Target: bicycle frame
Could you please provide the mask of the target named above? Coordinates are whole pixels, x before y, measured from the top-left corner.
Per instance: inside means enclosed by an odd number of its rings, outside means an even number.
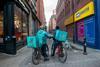
[[[62,52],[62,46],[64,45],[60,44],[59,44],[56,49],[57,50],[56,54],[59,56]]]
[[[56,44],[58,45],[57,46],[55,50],[55,53],[59,61],[62,63],[66,62],[67,56],[67,52],[66,47],[62,44],[64,43],[60,42]],[[54,49],[54,44],[52,44],[52,49]],[[64,49],[64,53],[63,51]],[[52,51],[51,50],[51,52],[52,52]]]

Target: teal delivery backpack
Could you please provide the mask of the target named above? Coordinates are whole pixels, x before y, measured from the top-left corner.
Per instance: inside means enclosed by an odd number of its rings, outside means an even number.
[[[59,41],[65,42],[67,39],[68,33],[64,31],[58,30],[56,32],[55,39]]]
[[[37,48],[37,43],[36,36],[27,36],[27,47],[32,48]]]

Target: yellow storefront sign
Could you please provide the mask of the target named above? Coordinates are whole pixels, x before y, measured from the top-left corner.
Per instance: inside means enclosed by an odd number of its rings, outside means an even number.
[[[91,15],[94,14],[94,4],[95,3],[91,2],[89,3],[81,9],[75,13],[74,18],[74,20],[75,22],[81,19]]]
[[[67,25],[73,23],[73,15],[71,16],[65,20],[64,25]]]

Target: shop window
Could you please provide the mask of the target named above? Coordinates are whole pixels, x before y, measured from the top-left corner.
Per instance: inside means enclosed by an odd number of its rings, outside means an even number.
[[[22,14],[21,16],[22,12],[21,9],[16,6],[15,7],[15,11],[14,9],[15,14],[14,15],[14,19],[15,31],[16,41],[18,42],[22,40]]]
[[[27,13],[26,15],[24,11],[23,13],[23,22],[22,26],[23,24],[22,29],[22,37],[25,42],[26,39],[27,34],[28,36],[28,22]]]
[[[0,11],[0,43],[3,43],[3,11]]]
[[[25,41],[26,37],[28,34],[28,26],[27,22],[28,24],[27,19],[27,14],[20,8],[15,5],[15,7],[14,14],[15,12],[14,17],[15,21],[14,19],[15,31],[16,40],[17,42],[24,41]]]
[[[84,40],[84,23],[85,22],[81,21],[77,23],[77,29],[78,37],[78,41],[83,42]]]

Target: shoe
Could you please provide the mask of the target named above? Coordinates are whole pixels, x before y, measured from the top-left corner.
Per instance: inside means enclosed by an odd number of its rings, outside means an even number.
[[[52,58],[54,55],[51,55]]]
[[[47,58],[44,58],[44,61],[49,61],[49,58],[45,57]]]

